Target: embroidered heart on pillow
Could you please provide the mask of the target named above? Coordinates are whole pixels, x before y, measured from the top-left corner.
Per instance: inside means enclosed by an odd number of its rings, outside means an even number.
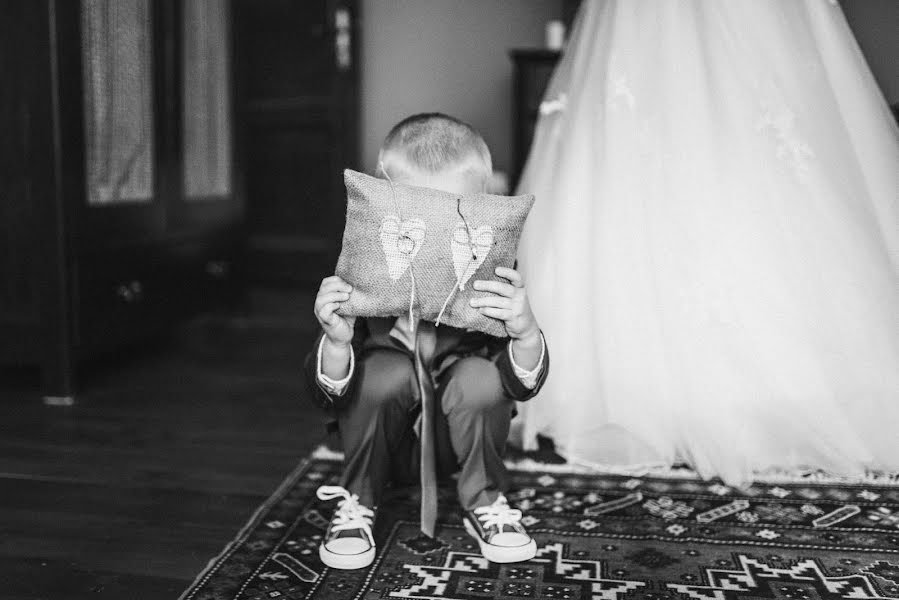
[[[464,291],[466,283],[484,262],[494,243],[493,227],[489,225],[484,225],[472,231],[465,223],[459,223],[454,230],[451,246],[454,268],[457,277],[459,289]]]
[[[519,238],[534,199],[532,195],[508,197],[486,194],[458,195],[432,189],[396,184],[347,169],[344,174],[347,193],[347,219],[336,273],[354,287],[350,299],[341,306],[341,314],[366,317],[389,317],[407,314],[412,300],[415,313],[423,319],[455,327],[476,330],[500,337],[507,336],[502,322],[483,315],[468,304],[471,298],[489,293],[476,291],[468,284],[475,279],[505,281],[494,274],[497,266],[514,267]]]
[[[379,232],[379,236],[387,264],[390,277],[394,280],[399,279],[411,265],[420,249],[425,235],[425,223],[419,219],[411,219],[402,221],[394,215],[388,215],[382,222]]]

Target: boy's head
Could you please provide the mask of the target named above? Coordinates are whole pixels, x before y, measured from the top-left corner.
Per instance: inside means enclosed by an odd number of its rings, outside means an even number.
[[[416,186],[427,187],[453,193],[463,194],[484,192],[492,172],[492,161],[488,147],[480,134],[469,125],[450,116],[439,113],[424,113],[408,117],[393,127],[383,142],[379,155],[379,171],[394,181]]]

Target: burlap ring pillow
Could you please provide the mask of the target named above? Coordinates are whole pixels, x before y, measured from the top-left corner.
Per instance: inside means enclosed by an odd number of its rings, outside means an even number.
[[[531,195],[508,197],[485,194],[457,195],[436,190],[393,183],[347,169],[344,174],[347,193],[347,216],[342,249],[335,273],[354,287],[348,301],[341,306],[340,314],[367,317],[395,317],[410,313],[410,302],[417,318],[461,328],[478,330],[499,337],[507,336],[502,322],[482,315],[468,305],[471,298],[489,293],[473,291],[471,284],[477,279],[505,281],[494,274],[497,266],[513,267],[523,226],[535,198]]]

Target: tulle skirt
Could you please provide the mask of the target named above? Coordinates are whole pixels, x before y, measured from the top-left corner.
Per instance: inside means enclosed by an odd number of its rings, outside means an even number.
[[[522,408],[516,429],[527,447],[539,432],[553,438],[561,454],[575,461],[598,465],[643,466],[687,462],[701,474],[741,485],[769,469],[820,470],[854,477],[873,470],[899,471],[899,131],[837,4],[824,0],[589,0],[584,2],[567,50],[547,91],[531,154],[518,189],[538,196],[522,240],[520,260],[533,306],[548,341],[553,365],[543,392]]]

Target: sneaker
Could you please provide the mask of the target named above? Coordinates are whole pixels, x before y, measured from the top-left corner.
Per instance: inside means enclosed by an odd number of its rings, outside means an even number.
[[[369,566],[375,558],[376,551],[372,530],[374,511],[360,504],[356,495],[339,486],[320,486],[317,491],[318,498],[322,500],[341,498],[327,529],[319,550],[320,558],[326,566],[336,569],[357,569]]]
[[[469,534],[478,540],[482,555],[490,561],[497,563],[507,563],[531,560],[536,554],[536,544],[520,522],[522,515],[520,510],[509,508],[505,496],[501,494],[492,505],[476,508],[465,513],[463,520],[465,527]]]

